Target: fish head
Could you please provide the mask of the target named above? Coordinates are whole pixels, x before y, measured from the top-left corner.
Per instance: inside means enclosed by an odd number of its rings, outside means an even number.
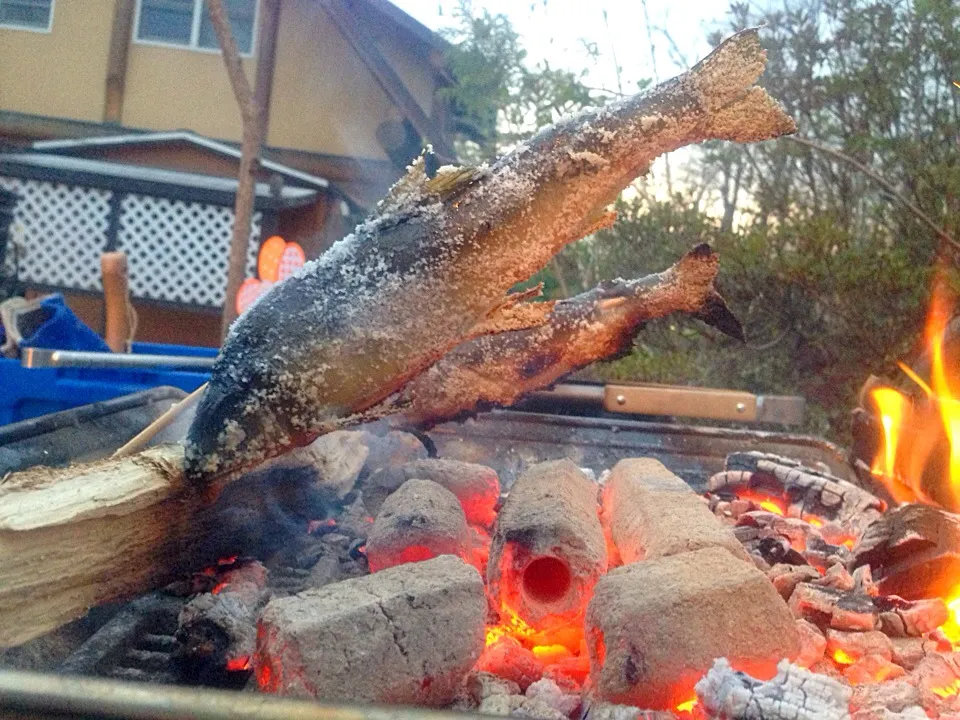
[[[270,458],[312,441],[318,433],[305,432],[296,420],[305,414],[301,398],[284,391],[284,386],[268,371],[254,374],[246,367],[242,376],[227,372],[214,373],[201,398],[187,436],[185,451],[185,470],[188,478],[201,482],[236,474],[253,468]]]

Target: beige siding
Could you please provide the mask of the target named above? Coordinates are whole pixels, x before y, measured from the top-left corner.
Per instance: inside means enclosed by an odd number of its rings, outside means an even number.
[[[283,5],[278,42],[268,141],[270,145],[341,155],[378,159],[388,159],[375,136],[377,126],[383,121],[400,117],[369,71],[314,0],[289,0]]]
[[[38,115],[93,121],[102,121],[107,61],[113,14],[114,0],[56,0],[52,30],[48,33],[0,27],[0,109]]]
[[[432,114],[435,85],[434,75],[427,61],[414,55],[409,49],[397,42],[385,39],[378,42],[378,47],[393,69],[402,79],[405,85],[421,108],[428,116]]]
[[[220,53],[181,48],[152,46],[133,41],[130,48],[122,122],[127,126],[157,130],[188,129],[212,138],[239,141],[241,136],[241,118]],[[248,78],[252,80],[255,70],[255,60],[244,60]]]
[[[403,117],[366,66],[332,24],[316,0],[283,0],[268,137],[268,145],[329,154],[379,160],[388,160],[376,137],[377,128],[382,122]],[[107,61],[115,0],[56,0],[52,33],[0,29],[0,109],[39,115],[91,121],[102,121]],[[134,38],[130,45],[121,122],[124,126],[155,130],[189,129],[211,138],[240,141],[241,119],[220,53],[138,43]],[[397,39],[388,36],[375,43],[426,113],[431,113],[434,79],[426,62],[410,53]],[[244,60],[251,82],[255,72],[255,58]]]

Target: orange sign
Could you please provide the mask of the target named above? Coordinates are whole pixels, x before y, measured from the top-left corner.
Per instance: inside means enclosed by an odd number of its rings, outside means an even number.
[[[281,236],[271,236],[261,246],[258,256],[257,271],[259,278],[246,278],[238,291],[236,301],[236,310],[239,315],[249,308],[258,298],[275,284],[291,276],[305,264],[306,258],[301,246],[295,242],[286,242]]]

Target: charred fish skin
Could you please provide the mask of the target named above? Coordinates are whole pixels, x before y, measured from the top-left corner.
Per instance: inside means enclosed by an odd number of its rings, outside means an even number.
[[[550,387],[571,373],[597,361],[618,358],[630,352],[635,338],[647,321],[677,313],[692,315],[743,343],[743,328],[713,286],[719,267],[718,255],[706,244],[700,244],[665,271],[634,280],[612,280],[569,299],[556,302],[546,322],[538,327],[476,338],[461,345],[407,385],[397,398],[398,415],[390,421],[393,426],[423,430],[445,421],[462,419],[481,409],[510,406],[530,392]]]
[[[474,169],[445,167],[428,179],[421,161],[392,190],[369,219],[294,276],[275,286],[233,324],[187,437],[186,473],[200,482],[255,465],[334,428],[353,422],[469,337],[472,329],[498,308],[510,287],[536,273],[564,246],[610,220],[606,206],[658,156],[692,142],[717,138],[747,143],[792,132],[796,126],[773,99],[754,84],[766,61],[755,29],[735,34],[692,70],[637,97],[577,115],[543,131],[492,165]]]

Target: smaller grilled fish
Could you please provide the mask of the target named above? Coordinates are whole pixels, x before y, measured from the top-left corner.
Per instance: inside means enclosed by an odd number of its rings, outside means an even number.
[[[634,339],[647,321],[677,312],[691,315],[743,342],[742,327],[713,286],[719,267],[719,256],[706,244],[700,244],[664,272],[632,280],[620,280],[604,283],[575,297],[553,303],[545,323],[537,327],[485,336],[463,343],[407,386],[404,391],[391,400],[400,414],[390,421],[394,425],[427,429],[443,421],[456,419],[492,406],[510,406],[530,392],[549,387],[571,373],[599,360],[615,358],[629,352]]]

